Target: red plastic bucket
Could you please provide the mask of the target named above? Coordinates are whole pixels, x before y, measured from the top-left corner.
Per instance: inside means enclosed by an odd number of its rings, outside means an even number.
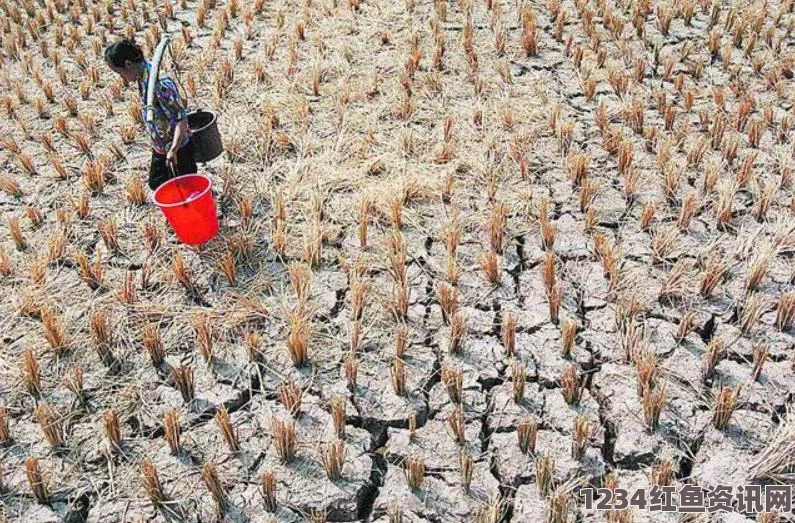
[[[189,174],[170,179],[158,188],[153,195],[153,201],[161,210],[170,224],[180,241],[187,244],[198,245],[206,242],[215,237],[219,230],[219,226],[213,194],[211,190],[211,181],[208,177],[197,174]]]

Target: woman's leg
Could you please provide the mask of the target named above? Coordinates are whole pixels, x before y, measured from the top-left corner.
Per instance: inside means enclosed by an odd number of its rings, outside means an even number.
[[[150,168],[148,184],[151,190],[155,190],[169,179],[172,177],[170,170],[167,165],[165,156],[153,152]]]
[[[181,175],[197,173],[197,166],[194,154],[194,145],[192,140],[189,140],[186,145],[179,149],[177,153],[177,162],[176,171]]]

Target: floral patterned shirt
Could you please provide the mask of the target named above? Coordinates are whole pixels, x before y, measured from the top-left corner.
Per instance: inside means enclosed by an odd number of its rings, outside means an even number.
[[[176,125],[186,117],[186,111],[183,105],[176,85],[173,80],[166,76],[159,77],[155,90],[153,102],[154,108],[154,119],[150,122],[146,122],[146,92],[148,80],[151,69],[151,64],[147,62],[141,76],[138,81],[138,85],[144,121],[151,138],[153,148],[158,154],[165,155],[172,145]],[[184,146],[189,140],[189,136],[185,135],[179,147]]]

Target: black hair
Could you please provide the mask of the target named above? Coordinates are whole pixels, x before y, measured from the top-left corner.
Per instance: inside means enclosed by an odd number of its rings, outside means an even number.
[[[107,47],[104,54],[106,61],[116,67],[122,68],[126,66],[127,61],[135,64],[144,62],[144,56],[140,47],[131,40],[127,39],[123,39],[112,44]]]

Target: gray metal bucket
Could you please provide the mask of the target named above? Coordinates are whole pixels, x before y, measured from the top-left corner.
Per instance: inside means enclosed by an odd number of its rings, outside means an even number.
[[[187,117],[189,126],[191,128],[195,152],[194,156],[196,161],[202,163],[212,160],[218,157],[224,150],[219,130],[217,124],[217,116],[214,112],[199,109],[188,113]]]

